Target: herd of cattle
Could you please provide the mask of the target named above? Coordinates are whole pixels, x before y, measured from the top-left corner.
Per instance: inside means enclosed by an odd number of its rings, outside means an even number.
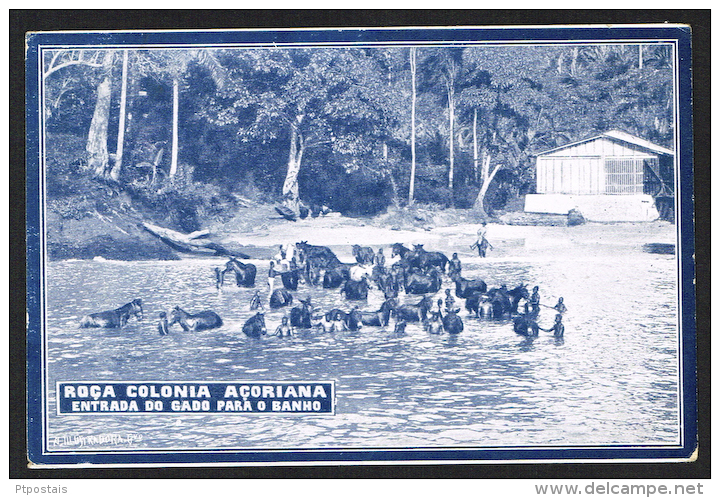
[[[295,299],[292,292],[297,291],[300,281],[310,286],[321,286],[326,289],[339,289],[348,301],[366,301],[370,289],[376,289],[384,295],[384,302],[377,311],[364,311],[355,306],[349,310],[333,309],[324,313],[314,308],[309,297],[290,309],[289,320],[285,319],[275,334],[291,335],[293,330],[320,328],[327,332],[359,329],[364,326],[387,327],[393,317],[395,333],[403,333],[408,322],[420,323],[430,333],[458,334],[464,329],[463,322],[455,305],[455,298],[462,299],[468,312],[478,318],[495,319],[513,318],[515,332],[522,335],[536,335],[538,306],[529,309],[530,294],[523,283],[508,291],[506,285],[489,289],[481,279],[467,279],[462,276],[461,265],[455,254],[450,261],[443,253],[426,251],[420,243],[410,249],[398,243],[392,245],[392,264],[386,267],[381,248],[377,253],[370,247],[352,246],[356,263],[344,263],[327,247],[300,242],[291,246],[292,258],[283,251],[283,262],[288,263],[276,272],[271,265],[268,281],[272,290],[268,303],[271,309],[291,307]],[[206,330],[222,326],[222,318],[212,310],[191,314],[176,306],[169,314],[160,313],[158,329],[161,335],[168,335],[170,326],[177,323],[186,331]],[[82,319],[80,327],[123,327],[132,315],[142,319],[142,301],[137,299],[117,309],[88,315]],[[238,287],[254,287],[257,274],[256,266],[231,257],[223,269],[215,268],[216,287],[221,290],[227,273],[233,273]],[[267,334],[262,301],[256,291],[250,309],[263,308],[244,323],[242,331],[248,336],[257,337]],[[455,297],[446,289],[444,307],[442,299],[434,300],[433,295],[441,290],[445,275],[455,284]],[[422,296],[417,303],[398,305],[398,295],[402,293]],[[272,289],[276,274],[282,279],[283,288]],[[518,313],[518,305],[524,299],[526,303],[524,313]]]

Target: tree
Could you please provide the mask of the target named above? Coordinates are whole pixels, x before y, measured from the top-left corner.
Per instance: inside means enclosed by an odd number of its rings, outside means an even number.
[[[473,84],[462,94],[464,101],[470,103],[483,119],[483,132],[474,135],[480,144],[480,188],[473,207],[483,216],[487,216],[484,203],[490,184],[502,168],[521,175],[529,157],[538,148],[552,146],[556,118],[560,111],[549,90],[551,86],[547,77],[557,60],[557,52],[543,47],[474,47],[466,49],[465,62],[474,72]]]
[[[456,100],[456,95],[462,72],[462,53],[463,49],[454,47],[443,47],[430,50],[424,62],[424,69],[425,79],[428,85],[442,88],[446,97],[448,112],[449,134],[448,138],[449,156],[448,189],[453,189],[455,172],[454,161],[455,122]]]
[[[410,137],[411,143],[411,153],[412,157],[409,194],[409,203],[412,205],[414,201],[414,190],[416,167],[416,150],[415,146],[416,132],[415,128],[416,110],[416,103],[417,99],[416,94],[417,57],[417,47],[410,47],[410,68],[412,81],[411,86],[412,93],[411,116],[411,133]]]
[[[122,80],[121,87],[120,112],[119,119],[117,145],[114,164],[109,175],[111,179],[117,182],[119,179],[122,166],[124,145],[126,109],[127,93],[128,65],[128,51],[126,48],[123,52]]]
[[[97,93],[95,109],[88,134],[86,149],[88,156],[88,167],[93,170],[96,177],[105,178],[109,176],[108,170],[109,158],[107,146],[107,136],[110,112],[112,79],[112,69],[115,52],[112,49],[104,52],[101,80],[97,87]]]
[[[227,62],[233,83],[223,92],[209,101],[204,115],[218,126],[236,125],[242,141],[259,142],[269,145],[284,142],[287,148],[287,165],[282,186],[283,203],[289,208],[297,212],[300,201],[299,176],[305,156],[310,150],[323,150],[338,157],[355,158],[371,154],[375,145],[379,145],[386,136],[382,127],[384,116],[377,94],[380,90],[381,82],[375,61],[363,49],[294,49],[241,51],[230,54]]]

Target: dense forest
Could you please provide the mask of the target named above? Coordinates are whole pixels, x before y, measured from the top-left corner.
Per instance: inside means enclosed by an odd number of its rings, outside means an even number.
[[[321,205],[348,215],[374,215],[388,208],[418,204],[474,210],[485,217],[519,195],[534,192],[534,154],[615,128],[671,148],[673,137],[673,53],[670,44],[644,44],[457,46],[294,48],[63,49],[43,52],[43,89],[48,207],[63,218],[82,218],[90,209],[101,212],[106,198],[119,197],[179,230],[198,230],[204,218],[228,216],[236,205],[247,201],[282,204],[295,212],[305,207],[316,213]]]

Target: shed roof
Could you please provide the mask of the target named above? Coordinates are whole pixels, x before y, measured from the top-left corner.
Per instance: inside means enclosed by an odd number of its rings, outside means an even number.
[[[637,146],[659,154],[670,155],[675,154],[672,150],[662,147],[644,139],[632,135],[619,130],[610,130],[599,135],[551,149],[538,154],[539,156],[554,152],[588,142],[604,138],[608,138],[615,141],[623,142]]]

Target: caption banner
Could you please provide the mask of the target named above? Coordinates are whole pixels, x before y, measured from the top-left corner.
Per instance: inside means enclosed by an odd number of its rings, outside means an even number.
[[[187,413],[279,413],[334,414],[335,396],[334,381],[320,382],[58,382],[56,391],[58,400],[57,411],[60,415],[94,414]]]

